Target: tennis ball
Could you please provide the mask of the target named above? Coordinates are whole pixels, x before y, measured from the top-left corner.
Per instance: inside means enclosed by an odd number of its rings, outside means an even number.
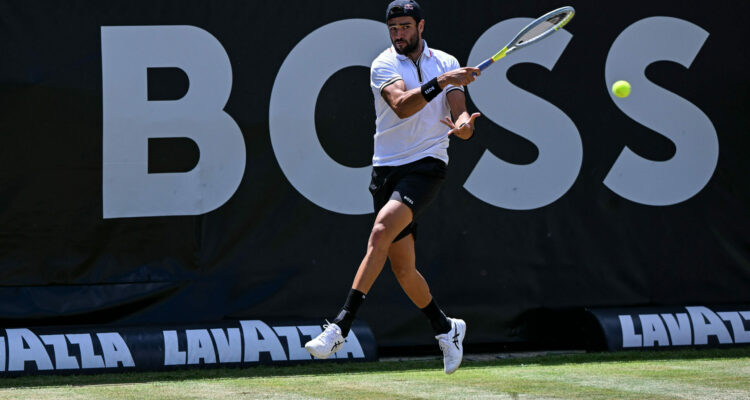
[[[620,98],[626,97],[630,94],[631,88],[630,84],[626,81],[622,80],[619,80],[612,85],[612,91],[614,95]]]

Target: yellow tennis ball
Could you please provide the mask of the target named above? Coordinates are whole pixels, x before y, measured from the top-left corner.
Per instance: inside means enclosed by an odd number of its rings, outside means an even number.
[[[626,81],[622,80],[619,80],[612,85],[612,91],[614,95],[620,98],[626,97],[630,94],[631,88],[630,84]]]

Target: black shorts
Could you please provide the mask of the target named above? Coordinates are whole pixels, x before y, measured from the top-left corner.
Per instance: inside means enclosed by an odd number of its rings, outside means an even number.
[[[443,161],[431,157],[427,157],[411,163],[399,166],[393,166],[373,167],[372,178],[369,189],[373,197],[376,215],[389,200],[394,199],[403,203],[412,210],[413,218],[410,224],[395,238],[394,242],[412,233],[416,237],[416,222],[418,217],[436,197],[446,177],[447,167]]]

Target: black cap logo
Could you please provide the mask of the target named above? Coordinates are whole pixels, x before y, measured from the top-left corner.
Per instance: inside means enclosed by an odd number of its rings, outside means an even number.
[[[388,6],[386,14],[386,21],[392,18],[404,16],[412,16],[418,23],[421,19],[421,12],[419,4],[413,0],[393,0]]]

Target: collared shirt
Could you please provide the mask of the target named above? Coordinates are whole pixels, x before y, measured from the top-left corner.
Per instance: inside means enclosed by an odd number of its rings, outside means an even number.
[[[423,108],[412,116],[402,119],[398,117],[381,95],[382,89],[399,80],[403,80],[407,90],[413,89],[446,72],[461,68],[456,58],[442,51],[428,48],[427,43],[423,41],[424,49],[416,63],[407,56],[398,54],[392,46],[381,53],[372,63],[370,75],[376,115],[376,131],[374,137],[374,145],[373,166],[396,166],[406,164],[427,157],[433,157],[448,163],[449,128],[439,121],[445,117],[451,115],[446,95],[451,90],[463,90],[463,87],[448,86]]]

